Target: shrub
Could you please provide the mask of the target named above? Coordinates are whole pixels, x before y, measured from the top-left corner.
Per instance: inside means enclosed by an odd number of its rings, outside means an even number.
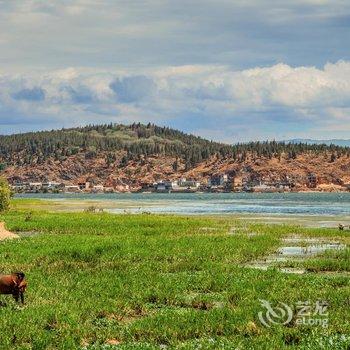
[[[97,207],[96,207],[92,205],[84,209],[84,212],[93,213],[97,211]]]
[[[0,177],[0,213],[9,209],[10,202],[11,192],[10,188],[6,179]]]

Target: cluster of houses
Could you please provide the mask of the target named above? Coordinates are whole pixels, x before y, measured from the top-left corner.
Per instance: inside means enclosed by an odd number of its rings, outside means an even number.
[[[207,192],[226,192],[230,191],[232,179],[226,174],[216,175],[209,178],[208,181],[203,182],[193,179],[189,179],[183,178],[176,180],[162,180],[158,182],[151,184],[143,184],[142,189],[143,192],[147,192],[170,193],[170,192],[177,193]]]
[[[45,193],[77,193],[81,192],[90,193],[102,193],[125,192],[131,191],[128,185],[124,185],[122,189],[119,187],[108,187],[101,184],[93,184],[89,182],[85,182],[76,184],[68,184],[57,182],[49,181],[47,182],[16,182],[11,185],[13,191],[17,193],[36,193],[40,192]],[[226,190],[228,179],[227,175],[213,176],[208,182],[204,184],[199,181],[190,179],[182,178],[178,180],[162,180],[154,183],[144,184],[137,190],[141,192],[156,192],[160,193],[179,192],[184,192],[189,193],[193,192],[215,190],[222,191]]]
[[[183,178],[179,180],[169,181],[160,181],[154,184],[148,189],[152,190],[152,189],[156,192],[195,192],[199,191],[201,187],[201,183],[199,181],[193,180],[188,180],[185,178]]]
[[[12,184],[11,187],[14,192],[21,193],[36,193],[40,192],[47,193],[47,192],[54,193],[61,193],[63,192],[68,193],[89,192],[94,193],[98,193],[115,192],[114,188],[110,187],[106,187],[101,184],[97,185],[93,185],[88,182],[80,183],[76,185],[72,184],[68,184],[57,182],[50,181],[46,182],[17,182]]]
[[[244,177],[245,176],[237,177],[226,174],[219,174],[211,176],[206,182],[201,182],[196,180],[183,178],[176,180],[163,180],[153,183],[147,183],[143,184],[136,189],[131,188],[127,185],[116,187],[108,187],[102,184],[93,184],[89,182],[85,182],[74,184],[67,184],[53,181],[43,182],[16,182],[11,185],[14,192],[21,193],[36,193],[40,192],[47,193],[77,193],[81,192],[90,193],[103,193],[126,192],[138,191],[139,192],[173,193],[214,192],[229,192],[233,191],[254,192],[287,192],[292,190],[297,182],[303,181],[308,188],[315,188],[318,183],[316,175],[309,173],[305,179],[299,179],[288,177],[282,180],[273,180],[250,176]]]

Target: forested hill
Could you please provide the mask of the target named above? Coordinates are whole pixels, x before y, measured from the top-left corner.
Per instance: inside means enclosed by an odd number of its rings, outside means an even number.
[[[24,164],[41,163],[50,157],[60,160],[83,151],[87,158],[93,158],[99,155],[99,152],[110,152],[107,156],[113,159],[114,152],[125,151],[128,160],[141,156],[160,155],[176,156],[187,160],[192,164],[207,158],[216,153],[227,155],[232,151],[230,146],[210,141],[169,128],[152,125],[133,124],[128,126],[122,125],[110,124],[106,125],[92,125],[84,127],[58,130],[35,132],[5,136],[0,136],[0,156],[3,162],[10,164]]]
[[[137,189],[144,183],[149,183],[163,179],[173,179],[181,177],[194,178],[204,181],[214,174],[225,173],[234,174],[235,178],[283,179],[290,175],[304,180],[309,172],[316,173],[323,182],[343,186],[350,182],[350,148],[331,145],[314,145],[301,143],[269,142],[254,142],[242,144],[235,144],[231,145],[210,141],[172,129],[151,124],[137,124],[127,125],[108,124],[104,125],[91,125],[84,127],[0,136],[0,170],[11,182],[22,181],[60,181],[68,183],[87,181],[94,183],[102,183],[109,186],[129,186]]]
[[[47,159],[62,160],[73,155],[84,152],[86,158],[100,157],[102,151],[111,163],[117,159],[115,152],[125,151],[123,162],[143,156],[152,156],[156,155],[173,156],[180,158],[186,163],[187,168],[194,166],[198,163],[209,158],[214,155],[224,158],[230,158],[237,160],[244,161],[248,153],[258,157],[279,157],[284,154],[291,158],[306,152],[333,152],[336,156],[350,153],[350,148],[331,145],[315,145],[299,143],[269,142],[254,142],[242,144],[229,145],[210,141],[166,127],[161,127],[151,124],[146,125],[140,124],[124,125],[108,124],[104,125],[91,125],[84,127],[47,131],[34,132],[4,136],[0,136],[0,162],[5,165],[16,165],[43,164]]]

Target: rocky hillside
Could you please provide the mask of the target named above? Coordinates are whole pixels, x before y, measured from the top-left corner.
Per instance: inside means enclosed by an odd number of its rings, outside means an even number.
[[[245,144],[228,145],[209,141],[171,129],[152,125],[135,124],[128,126],[111,124],[4,136],[0,136],[0,169],[10,182],[23,181],[57,181],[74,184],[86,181],[122,189],[127,185],[137,191],[142,185],[163,179],[175,179],[181,177],[194,178],[204,182],[212,175],[226,173],[235,178],[236,184],[242,183],[242,179],[256,179],[266,181],[282,181],[287,178],[293,178],[298,190],[306,189],[306,179],[309,173],[314,173],[318,179],[318,188],[326,190],[345,189],[350,182],[350,148],[335,146],[269,142],[257,142]]]

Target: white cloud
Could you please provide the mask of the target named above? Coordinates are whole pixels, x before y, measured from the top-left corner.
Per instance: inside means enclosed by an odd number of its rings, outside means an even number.
[[[245,131],[245,135],[238,135],[242,140],[261,137],[280,138],[278,132],[294,132],[295,136],[308,130],[311,134],[316,130],[318,138],[327,128],[334,131],[334,138],[347,128],[336,127],[337,123],[350,124],[350,62],[340,61],[336,63],[328,63],[321,70],[314,67],[291,67],[285,64],[279,64],[269,67],[258,67],[246,70],[236,71],[224,66],[188,66],[172,67],[134,72],[108,71],[75,68],[18,75],[0,75],[0,124],[11,125],[11,115],[15,116],[14,123],[23,125],[17,129],[27,130],[31,124],[31,119],[40,120],[40,127],[65,126],[104,121],[156,121],[162,124],[169,124],[191,131],[201,130],[206,135],[206,129],[222,135],[222,140],[235,134],[238,127]],[[317,124],[317,129],[309,123]]]

